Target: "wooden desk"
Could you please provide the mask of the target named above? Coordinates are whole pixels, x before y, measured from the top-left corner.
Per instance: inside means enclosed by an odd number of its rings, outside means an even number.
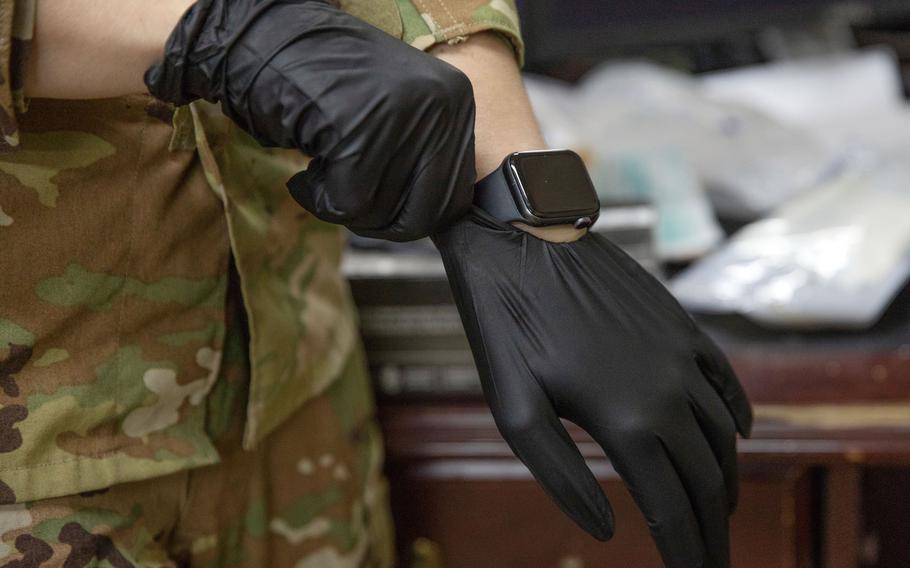
[[[732,520],[733,564],[735,568],[854,568],[861,566],[904,568],[910,564],[910,541],[896,525],[910,521],[910,508],[904,496],[910,492],[910,347],[910,287],[875,328],[863,333],[801,333],[764,330],[739,318],[705,318],[703,323],[726,349],[757,409],[752,439],[740,441],[741,496],[739,510]],[[447,568],[524,567],[584,568],[605,566],[660,567],[643,519],[600,450],[578,427],[569,429],[616,508],[617,537],[608,544],[599,543],[574,526],[541,491],[498,434],[484,402],[475,398],[462,400],[380,401],[380,416],[386,435],[388,464],[402,565],[433,566],[436,553]],[[421,552],[413,559],[414,541]]]

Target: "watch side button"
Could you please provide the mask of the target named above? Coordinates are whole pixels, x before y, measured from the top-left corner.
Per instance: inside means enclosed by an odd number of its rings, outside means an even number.
[[[591,217],[581,217],[575,221],[574,226],[577,229],[584,229],[590,227],[593,223]]]

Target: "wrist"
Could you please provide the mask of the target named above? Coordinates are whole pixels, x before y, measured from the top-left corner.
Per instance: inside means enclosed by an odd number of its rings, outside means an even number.
[[[482,33],[470,37],[469,41],[453,45],[440,45],[433,49],[433,54],[462,70],[471,80],[473,85],[477,112],[475,124],[475,166],[478,180],[483,179],[499,167],[504,157],[518,151],[539,150],[547,147],[524,89],[511,47],[503,42],[496,33]],[[579,239],[586,231],[567,224],[542,227],[534,227],[517,222],[512,225],[543,240],[554,242],[567,242]]]
[[[556,243],[573,242],[586,234],[586,230],[598,216],[599,205],[597,197],[581,158],[570,149],[543,150],[510,152],[491,173],[475,184],[474,204],[492,217],[511,224],[515,228],[529,233],[539,239]]]
[[[542,240],[555,243],[574,242],[586,234],[588,229],[585,228],[579,229],[570,224],[545,226],[531,226],[524,223],[514,222],[511,224],[516,228],[526,232]]]

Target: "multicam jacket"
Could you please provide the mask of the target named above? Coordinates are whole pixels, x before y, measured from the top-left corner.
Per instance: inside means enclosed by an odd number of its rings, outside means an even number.
[[[297,206],[284,188],[284,181],[307,162],[300,153],[262,149],[211,105],[199,102],[178,109],[144,95],[89,101],[32,100],[26,113],[19,72],[28,52],[34,16],[34,0],[0,0],[0,237],[0,505],[77,493],[218,461],[218,455],[205,432],[205,400],[218,374],[225,333],[225,293],[230,261],[236,264],[248,316],[251,380],[243,445],[252,447],[306,401],[330,385],[358,342],[350,294],[338,270],[344,237],[339,227],[322,223]],[[496,30],[522,50],[513,0],[341,0],[340,6],[420,49],[460,41],[479,31]]]

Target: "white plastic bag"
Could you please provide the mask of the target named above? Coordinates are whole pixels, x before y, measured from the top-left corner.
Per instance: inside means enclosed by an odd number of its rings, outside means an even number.
[[[813,187],[829,173],[838,156],[804,127],[787,124],[743,104],[713,100],[704,93],[700,81],[683,74],[654,65],[640,63],[606,64],[592,72],[581,82],[577,111],[585,120],[577,120],[591,146],[603,160],[618,155],[672,151],[680,152],[690,163],[708,191],[714,208],[724,217],[748,220],[754,219],[789,199]]]
[[[873,162],[852,167],[850,172],[782,207],[772,216],[747,226],[721,249],[698,262],[671,281],[671,289],[687,308],[704,312],[738,312],[765,324],[781,326],[865,329],[875,323],[910,275],[910,165],[899,163],[881,164]]]
[[[701,78],[702,91],[714,101],[748,106],[785,123],[812,127],[821,126],[831,120],[838,120],[844,116],[902,106],[903,99],[899,65],[894,53],[885,48],[871,48],[831,56],[806,58],[753,66],[708,74]]]
[[[722,233],[714,217],[699,177],[685,153],[674,145],[652,137],[640,140],[634,136],[636,129],[633,123],[645,97],[676,98],[678,94],[692,89],[692,83],[684,76],[649,65],[629,65],[629,73],[608,74],[599,76],[612,82],[593,89],[577,88],[563,82],[526,75],[526,86],[534,109],[548,144],[552,147],[569,147],[581,154],[586,162],[601,199],[605,201],[646,200],[654,204],[659,213],[654,246],[658,257],[664,260],[688,260],[704,254],[720,241]],[[609,93],[609,99],[597,111],[589,108],[596,105],[601,92]],[[647,134],[660,132],[664,126],[658,123]]]

